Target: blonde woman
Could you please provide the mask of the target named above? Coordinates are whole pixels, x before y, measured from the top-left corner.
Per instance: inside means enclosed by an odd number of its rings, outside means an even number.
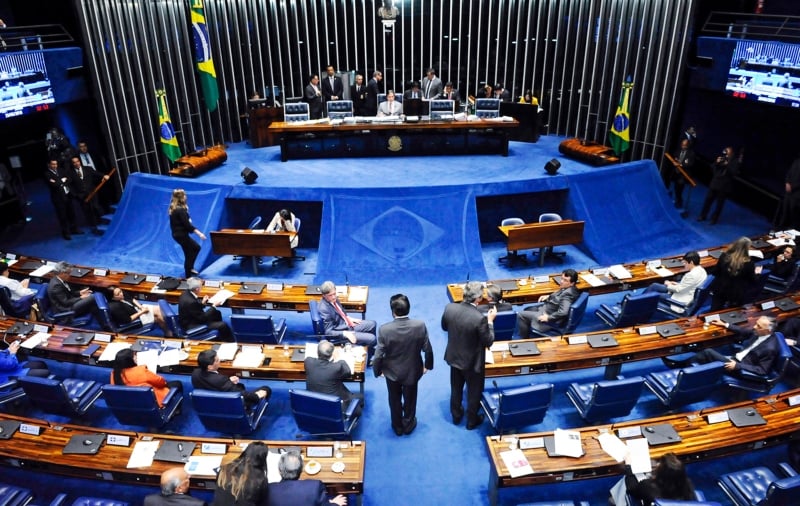
[[[196,234],[201,240],[205,240],[206,236],[194,226],[189,215],[186,193],[183,189],[174,189],[169,207],[170,226],[173,239],[181,246],[185,258],[184,263],[185,277],[197,276],[198,272],[194,268],[194,263],[201,249],[200,245],[191,238],[192,233]]]
[[[218,474],[215,493],[211,506],[266,506],[269,495],[267,476],[267,460],[268,446],[260,442],[251,442],[236,459],[222,466]]]
[[[756,282],[756,275],[761,273],[761,266],[756,267],[749,254],[752,243],[748,237],[741,237],[734,242],[721,254],[713,272],[715,277],[711,284],[712,298],[711,311],[715,311],[723,308],[741,306],[744,302],[744,297],[748,290]]]

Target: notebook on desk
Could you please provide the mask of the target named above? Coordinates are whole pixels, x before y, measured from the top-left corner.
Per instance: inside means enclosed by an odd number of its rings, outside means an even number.
[[[305,291],[305,295],[321,295],[320,286],[321,285],[308,285]]]
[[[18,429],[21,424],[21,422],[14,420],[2,420],[0,423],[0,440],[6,440],[12,437],[13,435]]]
[[[529,356],[538,355],[541,353],[536,344],[537,343],[530,341],[532,342],[522,342],[509,344],[509,350],[512,356],[516,357],[523,356]]]
[[[747,317],[741,310],[737,310],[726,313],[720,315],[720,319],[724,322],[729,324],[734,325],[742,323],[747,322]]]
[[[258,283],[249,283],[245,284],[242,284],[238,292],[240,294],[259,294],[262,292],[265,285]]]
[[[10,327],[6,332],[6,334],[26,335],[30,333],[34,328],[33,324],[25,322],[17,322]]]
[[[679,325],[675,323],[666,323],[668,324],[658,325],[656,328],[659,335],[664,338],[680,335],[685,333],[683,329]]]
[[[196,443],[177,441],[162,441],[154,456],[154,460],[180,463],[184,463],[188,462],[190,456],[196,447]]]
[[[672,268],[678,268],[683,267],[683,260],[680,258],[669,258],[661,261],[662,266],[669,269]]]
[[[75,346],[79,346],[88,345],[95,337],[94,333],[80,332],[72,332],[69,336],[64,339],[62,343],[64,345]]]
[[[647,426],[642,429],[642,433],[647,440],[649,445],[652,446],[675,443],[680,442],[682,439],[671,424],[662,424]]]
[[[126,274],[120,281],[120,283],[125,284],[137,285],[144,281],[146,277],[145,275],[137,274]]]
[[[82,277],[86,275],[90,272],[90,269],[76,267],[71,269],[70,274],[71,277],[78,277],[78,278]]]
[[[764,425],[768,422],[752,407],[745,407],[741,408],[727,409],[728,416],[731,422],[737,427],[744,427],[758,425]]]
[[[500,288],[503,292],[514,291],[518,289],[518,285],[516,280],[504,280],[500,281],[492,282],[492,283]]]
[[[21,269],[26,270],[34,270],[39,268],[44,265],[44,262],[36,261],[26,261],[21,267]]]
[[[788,298],[783,298],[775,301],[775,306],[779,308],[780,310],[785,311],[790,311],[796,309],[800,306],[793,299],[786,297]]]
[[[589,344],[592,348],[599,348],[617,346],[618,343],[611,333],[604,333],[602,334],[595,334],[587,336],[587,340]]]
[[[761,248],[770,247],[771,245],[767,242],[761,239],[756,239],[758,240],[753,241],[751,245],[752,248],[761,249]]]
[[[62,450],[62,454],[96,454],[107,436],[104,434],[80,434],[72,436],[66,446]]]
[[[305,354],[305,350],[304,348],[301,348],[293,350],[291,357],[291,362],[304,362],[305,358],[306,358]]]

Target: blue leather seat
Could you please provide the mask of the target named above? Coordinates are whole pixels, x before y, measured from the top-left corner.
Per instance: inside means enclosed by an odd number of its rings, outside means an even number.
[[[781,332],[776,332],[780,349],[778,357],[774,361],[772,369],[765,375],[756,374],[746,371],[741,371],[737,372],[737,376],[723,376],[723,383],[730,387],[746,391],[758,393],[767,393],[771,391],[774,386],[782,380],[790,366],[792,359],[792,353]]]
[[[90,322],[92,318],[90,314],[76,317],[74,311],[56,312],[52,309],[48,293],[48,285],[43,283],[35,295],[35,299],[41,315],[47,323],[56,324],[67,324],[71,326],[84,326]]]
[[[677,407],[705,400],[719,387],[724,371],[724,364],[720,362],[713,362],[704,364],[678,369],[671,369],[666,371],[652,372],[645,377],[645,384],[665,406],[671,409]]]
[[[644,380],[640,375],[636,377],[583,384],[573,383],[569,386],[566,394],[575,406],[581,416],[588,421],[605,420],[627,416],[636,404],[641,393]]]
[[[707,275],[706,279],[696,288],[692,299],[688,304],[677,301],[671,298],[664,300],[659,300],[657,311],[666,315],[671,318],[680,318],[698,314],[705,307],[710,295],[710,288],[715,275]]]
[[[669,499],[656,499],[655,506],[721,506],[719,502],[712,501],[701,500],[693,501],[673,500]]]
[[[477,98],[475,102],[475,115],[479,118],[485,119],[498,118],[500,115],[500,100],[493,98]]]
[[[104,385],[102,389],[105,402],[114,415],[121,424],[132,425],[154,428],[162,427],[172,419],[178,411],[183,399],[181,392],[176,388],[172,387],[164,399],[163,408],[159,406],[153,388],[149,386],[138,386]]]
[[[453,119],[455,108],[455,102],[452,100],[432,100],[428,102],[430,106],[429,115],[431,120]]]
[[[343,409],[342,402],[338,396],[303,390],[290,390],[290,399],[291,409],[299,429],[315,436],[341,436],[352,437],[352,432],[359,420],[360,416],[359,410],[360,400],[356,398],[351,399]]]
[[[494,330],[494,341],[512,340],[516,329],[516,311],[512,310],[498,312],[496,315],[493,326]]]
[[[790,275],[785,279],[772,275],[768,275],[767,279],[764,286],[764,291],[770,294],[790,293],[800,289],[800,262],[796,261]]]
[[[335,100],[326,102],[327,112],[328,119],[339,119],[349,117],[353,117],[353,104],[352,100]]]
[[[725,474],[718,479],[718,484],[736,506],[788,506],[798,504],[798,493],[800,493],[800,478],[788,464],[781,463],[780,467],[788,477],[779,479],[768,467],[756,467]]]
[[[263,418],[269,403],[269,399],[265,397],[250,409],[247,408],[242,392],[223,392],[199,389],[195,389],[190,394],[194,410],[197,414],[201,422],[206,429],[223,433],[238,435],[248,434],[257,429]]]
[[[23,298],[17,301],[13,301],[10,290],[3,285],[0,289],[0,307],[6,315],[13,316],[19,318],[28,318],[30,315],[31,307],[34,301],[34,297],[32,296]]]
[[[50,504],[50,506],[128,506],[129,503],[113,499],[81,496],[69,503],[67,494],[59,494]]]
[[[235,338],[236,342],[245,343],[280,344],[285,335],[287,327],[285,318],[274,320],[271,315],[260,315],[232,314],[230,318],[230,326]]]
[[[516,506],[589,506],[590,503],[588,501],[568,500],[553,500],[549,501],[540,501],[528,503],[521,503]]]
[[[284,103],[284,122],[308,121],[310,117],[308,102],[297,102],[295,103]]]
[[[620,302],[611,306],[603,304],[594,312],[601,320],[612,328],[629,326],[649,322],[656,310],[661,295],[657,292],[644,292],[639,294],[626,294]]]
[[[150,324],[144,325],[139,318],[130,322],[121,325],[117,325],[111,316],[107,299],[104,294],[98,291],[93,293],[98,309],[98,313],[101,327],[105,330],[117,333],[134,333],[138,335],[150,333],[153,330],[154,324]]]
[[[541,423],[552,401],[554,385],[550,383],[546,383],[505,389],[501,389],[496,386],[483,392],[481,406],[494,429],[501,434],[506,430],[520,428]]]
[[[159,299],[159,306],[168,328],[172,333],[174,337],[201,341],[212,340],[218,336],[218,330],[209,329],[206,325],[200,325],[188,330],[184,330],[180,324],[178,316],[175,312],[170,304],[164,299]]]
[[[526,254],[518,254],[517,250],[512,251],[507,251],[506,256],[501,257],[497,260],[500,262],[508,262],[509,266],[513,265],[517,262],[527,263]],[[510,217],[502,219],[500,226],[504,227],[522,225],[525,223],[523,219],[518,217]]]
[[[548,331],[542,332],[531,327],[531,334],[538,337],[550,337],[573,333],[582,320],[586,310],[589,296],[588,292],[583,291],[578,297],[571,306],[569,312],[568,317],[563,327],[553,327]],[[526,338],[530,336],[519,336],[522,338]]]
[[[309,301],[309,314],[311,319],[312,327],[313,334],[320,336],[324,335],[324,323],[322,318],[319,313],[317,300],[313,299]]]
[[[0,483],[0,506],[26,506],[33,498],[32,492],[28,489],[3,483]]]
[[[70,378],[60,381],[55,379],[29,376],[22,376],[17,379],[29,400],[39,408],[50,413],[72,416],[83,416],[101,395],[101,385],[94,381],[74,378]]]
[[[16,380],[10,380],[0,384],[0,406],[13,402],[25,397],[25,393]]]

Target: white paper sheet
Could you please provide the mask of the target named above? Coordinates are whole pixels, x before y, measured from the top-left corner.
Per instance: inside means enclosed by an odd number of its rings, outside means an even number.
[[[159,350],[155,349],[149,349],[151,350],[136,352],[136,359],[137,365],[143,365],[147,367],[147,369],[156,374],[159,361]]]
[[[226,300],[235,295],[235,293],[226,289],[221,289],[208,299],[208,303],[215,305],[219,305],[225,302]]]
[[[602,449],[610,456],[615,459],[618,463],[623,461],[628,452],[628,448],[624,442],[612,433],[607,432],[599,435],[598,438]]]
[[[46,264],[36,269],[29,274],[30,277],[43,277],[54,269],[55,264]]]
[[[43,332],[38,332],[21,343],[19,347],[26,349],[32,349],[48,340],[50,334]]]
[[[530,474],[534,472],[530,464],[524,454],[522,450],[517,449],[515,450],[510,450],[502,452],[499,454],[508,470],[511,477],[513,478]]]
[[[185,471],[190,475],[212,476],[216,476],[216,469],[220,467],[223,457],[224,456],[190,456],[188,461],[184,467]]]
[[[98,359],[98,361],[113,361],[120,350],[129,348],[133,345],[131,343],[119,342],[112,342],[107,344],[102,354]]]
[[[579,274],[579,277],[588,283],[593,287],[597,287],[605,285],[606,283],[594,274],[590,273]]]
[[[579,457],[583,455],[582,443],[579,431],[573,431],[557,429],[554,432],[554,449],[557,454],[570,457]]]
[[[159,446],[159,441],[139,441],[136,442],[126,467],[129,468],[142,468],[151,466],[154,460],[154,456]]]
[[[238,345],[235,343],[224,343],[220,345],[217,351],[218,356],[219,356],[221,361],[232,361],[238,350]]]
[[[625,462],[631,466],[631,470],[634,474],[643,473],[648,473],[652,470],[652,466],[648,443],[645,438],[639,438],[635,439],[630,439],[626,441],[628,451],[628,455]]]

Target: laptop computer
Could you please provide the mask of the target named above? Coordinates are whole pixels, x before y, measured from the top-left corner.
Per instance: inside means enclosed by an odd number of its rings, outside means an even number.
[[[670,337],[683,334],[686,332],[676,323],[666,323],[668,324],[658,325],[656,328],[659,335],[664,338]]]
[[[670,258],[661,260],[662,266],[666,268],[678,268],[683,267],[683,258]]]
[[[504,280],[500,281],[492,282],[492,283],[500,288],[504,292],[518,290],[518,285],[516,280]]]
[[[536,344],[537,343],[530,341],[532,342],[525,342],[513,343],[509,344],[509,350],[512,356],[516,357],[521,356],[529,356],[538,355],[541,353]]]
[[[63,345],[75,346],[79,346],[88,345],[95,337],[94,333],[78,332],[72,332],[69,336],[65,338],[62,342]]]
[[[724,322],[733,325],[741,323],[747,322],[747,316],[741,311],[737,310],[726,313],[720,315],[720,319]]]
[[[14,420],[2,420],[0,423],[0,440],[6,440],[12,437],[13,435],[18,429],[21,424],[21,422]]]
[[[263,290],[265,285],[258,283],[243,283],[238,291],[239,294],[260,294]]]
[[[71,269],[70,274],[71,277],[78,277],[78,278],[82,277],[86,275],[90,272],[90,269],[76,267]]]
[[[301,348],[293,350],[291,357],[291,362],[304,362],[305,358],[306,358],[305,354],[305,350],[304,348]]]
[[[137,285],[145,280],[146,276],[141,274],[126,274],[120,281],[120,283],[125,284]]]
[[[62,454],[96,454],[99,450],[106,437],[106,434],[81,434],[72,436],[66,446],[62,450]]]
[[[618,343],[613,336],[609,333],[605,333],[601,334],[593,334],[587,336],[587,340],[589,344],[592,348],[601,348],[606,347],[617,346]]]
[[[752,407],[743,407],[741,408],[727,409],[728,417],[735,427],[742,427],[758,425],[764,425],[768,422]]]
[[[26,322],[17,322],[10,327],[6,332],[6,334],[10,334],[25,335],[29,334],[34,329],[34,325]]]
[[[780,310],[785,311],[790,311],[796,309],[800,306],[793,299],[786,297],[788,298],[783,298],[775,301],[775,306],[779,308]]]
[[[320,285],[308,285],[305,291],[305,295],[321,295],[320,289]]]
[[[642,433],[647,440],[649,445],[652,446],[675,443],[680,442],[682,439],[671,424],[662,424],[647,426],[642,429]]]
[[[154,456],[154,460],[180,463],[184,463],[188,462],[189,458],[196,447],[195,443],[179,441],[162,441]]]

